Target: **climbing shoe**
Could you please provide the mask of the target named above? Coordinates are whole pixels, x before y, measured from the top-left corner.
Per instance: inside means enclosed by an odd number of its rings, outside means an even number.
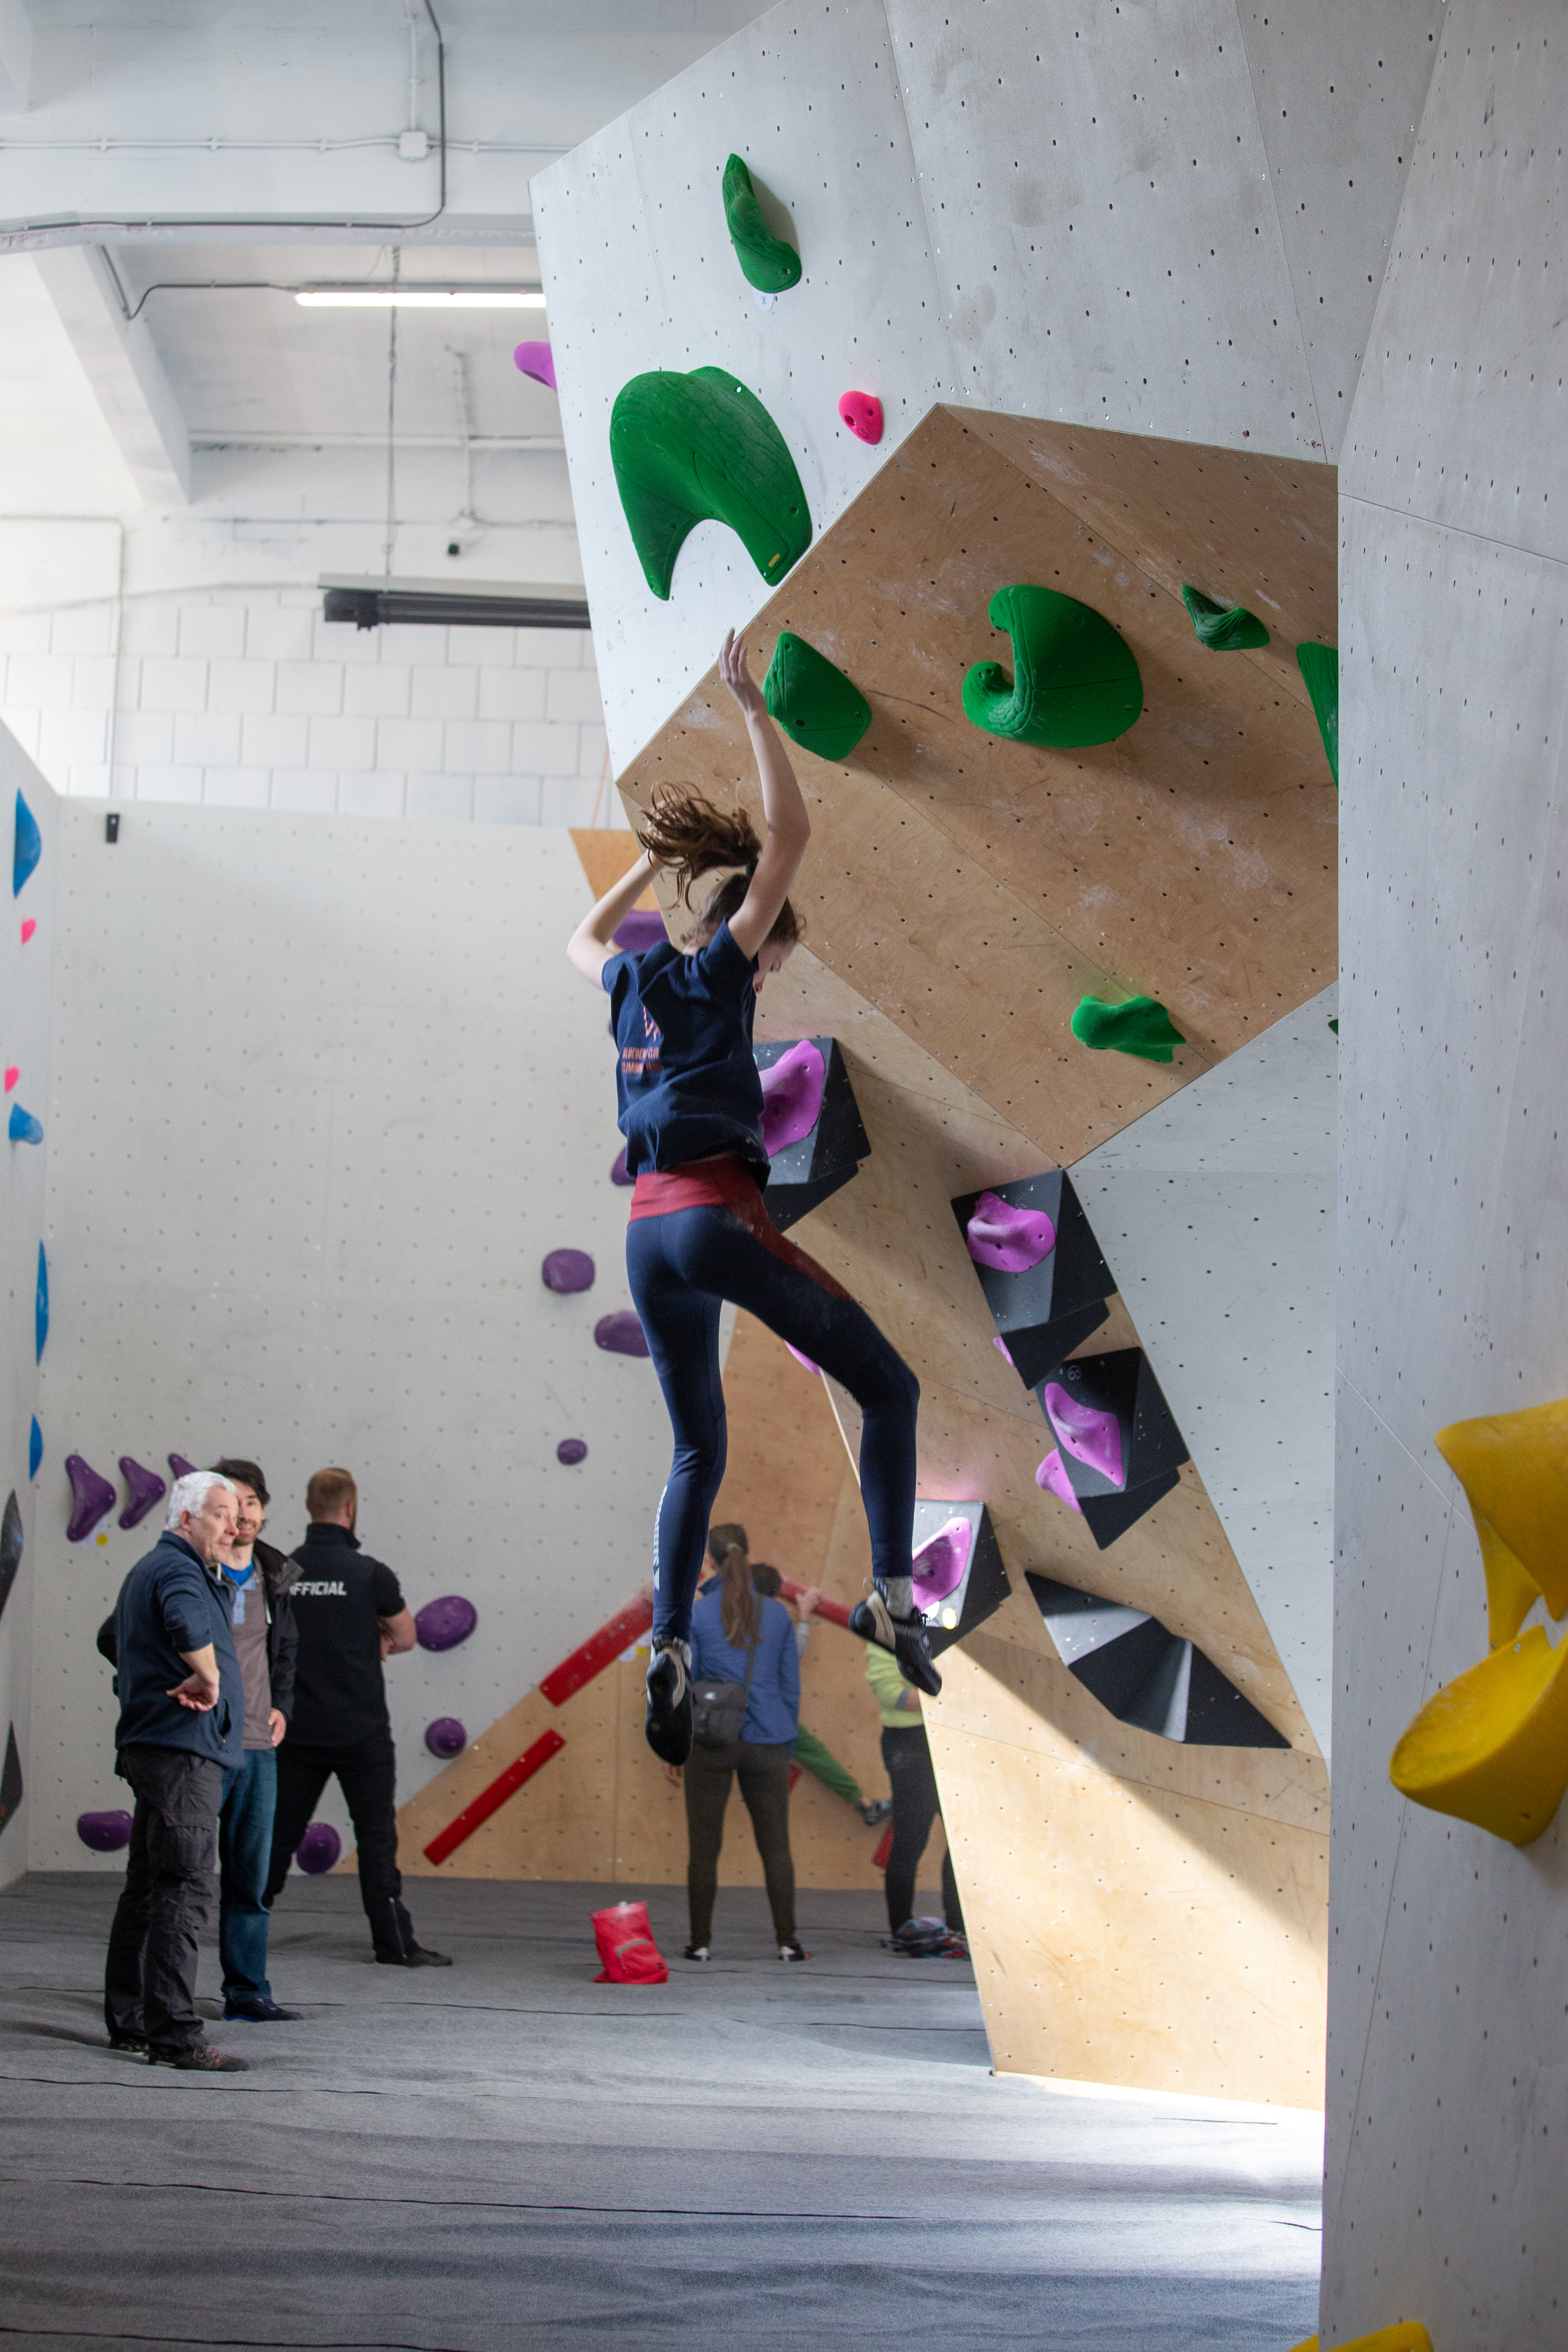
[[[665,1763],[682,1767],[689,1760],[693,1744],[693,1706],[690,1683],[690,1648],[686,1642],[664,1639],[656,1641],[647,1679],[647,1708],[644,1735],[654,1753]]]
[[[855,1634],[893,1653],[907,1681],[924,1694],[933,1697],[941,1694],[942,1679],[931,1657],[923,1620],[917,1612],[906,1618],[894,1617],[880,1591],[874,1590],[868,1598],[858,1602],[849,1611],[848,1628]]]
[[[889,1818],[892,1811],[892,1802],[890,1797],[862,1801],[855,1807],[865,1824],[869,1827],[879,1827]]]

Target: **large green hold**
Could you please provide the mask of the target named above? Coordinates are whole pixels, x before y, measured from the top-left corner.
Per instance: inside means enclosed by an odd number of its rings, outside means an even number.
[[[802,277],[802,264],[798,251],[787,241],[775,236],[766,226],[747,165],[738,154],[729,155],[722,178],[722,198],[729,232],[745,278],[759,291],[776,293],[795,287]]]
[[[623,508],[648,586],[660,599],[668,599],[676,558],[688,534],[701,520],[715,520],[736,530],[763,578],[773,584],[788,572],[811,543],[812,527],[804,488],[784,437],[759,398],[724,369],[704,367],[689,373],[658,371],[632,378],[616,396],[610,425],[610,452]]]
[[[1143,709],[1141,677],[1133,653],[1111,625],[1092,608],[1061,593],[1033,585],[1013,585],[998,591],[988,606],[991,623],[1013,638],[1014,678],[994,660],[975,664],[963,681],[963,706],[974,726],[1006,740],[1055,748],[1078,748],[1112,740],[1131,727]]]
[[[1311,700],[1336,789],[1339,785],[1338,764],[1338,718],[1339,659],[1337,647],[1305,642],[1296,647],[1298,665]]]
[[[1176,1030],[1162,1003],[1146,996],[1137,996],[1119,1004],[1111,1004],[1087,995],[1074,1013],[1070,1024],[1074,1036],[1092,1050],[1115,1050],[1154,1062],[1170,1064],[1173,1047],[1185,1042],[1182,1033]]]
[[[1265,624],[1244,606],[1223,607],[1190,584],[1183,584],[1182,595],[1199,641],[1208,649],[1220,652],[1263,647],[1268,644],[1270,633]]]
[[[869,726],[873,715],[870,704],[844,672],[805,640],[787,630],[781,631],[763,688],[766,709],[788,737],[820,758],[835,761],[847,758]]]

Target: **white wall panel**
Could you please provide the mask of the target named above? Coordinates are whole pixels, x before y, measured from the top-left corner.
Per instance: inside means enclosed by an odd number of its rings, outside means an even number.
[[[579,536],[615,761],[624,766],[713,659],[725,627],[744,621],[770,593],[734,534],[716,524],[699,525],[678,559],[672,599],[663,604],[647,590],[625,521],[609,459],[608,420],[620,386],[643,371],[725,364],[761,398],[790,446],[818,532],[870,478],[901,435],[955,384],[881,0],[835,0],[801,11],[790,0],[533,181],[533,200]],[[803,280],[764,311],[742,275],[727,233],[719,181],[733,150],[787,211],[804,263]],[[839,424],[837,398],[850,387],[877,393],[888,415],[884,443],[873,450]]]
[[[475,1601],[479,1630],[458,1651],[398,1659],[387,1671],[404,1795],[440,1769],[421,1744],[427,1721],[450,1713],[477,1734],[631,1593],[648,1572],[653,1510],[668,1461],[668,1426],[650,1365],[595,1349],[595,1318],[629,1303],[622,1255],[626,1197],[607,1181],[616,1145],[613,1060],[602,999],[572,974],[561,950],[588,888],[565,833],[132,806],[110,848],[98,809],[66,803],[55,1024],[50,1223],[56,1303],[42,1405],[49,1449],[39,1487],[32,1866],[94,1866],[73,1832],[79,1811],[116,1803],[110,1678],[91,1638],[152,1528],[68,1545],[63,1455],[75,1449],[110,1478],[123,1452],[163,1472],[171,1448],[202,1463],[226,1450],[258,1458],[274,1490],[270,1537],[289,1549],[303,1533],[302,1487],[312,1468],[342,1461],[361,1480],[363,1542],[399,1570],[411,1606],[453,1591]],[[557,1298],[539,1280],[542,1255],[561,1244],[590,1250],[599,1275],[588,1294]],[[567,1434],[588,1440],[587,1462],[565,1469],[553,1448]]]
[[[52,1139],[49,1103],[50,991],[55,949],[58,821],[55,794],[7,731],[0,726],[0,1062],[17,1076],[0,1097],[0,1150],[5,1156],[0,1235],[4,1279],[4,1329],[0,1336],[0,1508],[14,1491],[23,1517],[23,1560],[0,1618],[0,1765],[9,1729],[15,1727],[24,1780],[24,1802],[0,1831],[0,1886],[19,1875],[26,1864],[28,1827],[40,1791],[31,1740],[30,1708],[34,1606],[39,1570],[37,1491],[28,1477],[30,1423],[38,1405],[35,1313],[38,1244],[47,1241],[47,1181]],[[13,814],[17,792],[23,793],[42,836],[43,856],[18,896],[12,889]],[[46,1137],[39,1146],[8,1140],[10,1107],[19,1103],[42,1122]],[[29,920],[37,927],[26,941],[21,928]]]
[[[1072,1178],[1280,1658],[1325,1756],[1329,1753],[1331,1681],[1335,1113],[1336,1081],[1335,991],[1328,990],[1076,1164]]]

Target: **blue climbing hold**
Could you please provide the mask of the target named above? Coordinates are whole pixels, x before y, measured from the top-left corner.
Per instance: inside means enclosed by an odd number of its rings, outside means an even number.
[[[16,799],[13,869],[13,895],[17,896],[41,860],[42,841],[38,824],[22,793],[18,789]]]
[[[47,1265],[45,1246],[41,1242],[38,1248],[35,1311],[36,1362],[41,1360],[48,1331],[49,1315]]]
[[[31,1420],[28,1454],[29,1468],[29,1479],[36,1478],[43,1455],[43,1442],[41,1431],[37,1419],[35,1415]]]
[[[36,1145],[43,1142],[44,1131],[41,1123],[16,1102],[11,1108],[8,1125],[8,1137],[11,1141]]]

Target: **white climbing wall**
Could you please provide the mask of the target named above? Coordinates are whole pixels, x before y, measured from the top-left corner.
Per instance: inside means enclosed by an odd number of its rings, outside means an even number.
[[[93,1633],[160,1520],[70,1546],[63,1455],[74,1450],[112,1479],[122,1454],[165,1472],[171,1449],[204,1464],[224,1450],[259,1459],[274,1492],[268,1538],[289,1549],[303,1534],[303,1485],[312,1468],[342,1462],[360,1478],[363,1544],[398,1570],[410,1606],[455,1591],[476,1602],[479,1631],[458,1651],[397,1659],[387,1677],[405,1797],[440,1768],[422,1746],[426,1723],[450,1714],[479,1732],[636,1591],[649,1570],[651,1514],[668,1463],[668,1427],[650,1365],[595,1349],[596,1318],[629,1305],[622,1253],[627,1195],[607,1181],[619,1141],[605,1001],[569,971],[562,947],[591,894],[566,831],[155,806],[127,809],[118,846],[105,845],[100,804],[63,802],[49,1130],[53,1320],[40,1406],[48,1448],[37,1491],[31,1866],[104,1868],[76,1840],[77,1813],[123,1800],[112,1769],[113,1699]],[[540,1282],[543,1254],[562,1244],[592,1252],[599,1276],[588,1294],[558,1298]],[[568,1434],[587,1439],[586,1463],[563,1468],[553,1449]]]
[[[1335,1213],[1336,991],[1330,990],[1283,1019],[1074,1165],[1072,1180],[1312,1730],[1327,1758],[1331,1690]]]
[[[27,1478],[30,1423],[37,1403],[35,1310],[38,1245],[46,1237],[46,1190],[51,1139],[48,1097],[49,1003],[57,897],[57,802],[52,791],[7,731],[0,726],[0,1056],[6,1088],[0,1099],[0,1149],[5,1155],[0,1227],[5,1290],[4,1332],[0,1343],[0,1509],[14,1491],[22,1515],[24,1550],[19,1570],[0,1610],[0,1767],[14,1727],[25,1786],[23,1801],[0,1826],[0,1886],[18,1876],[26,1865],[28,1825],[40,1793],[30,1734],[30,1685],[35,1598],[38,1586],[36,1490]],[[18,792],[38,824],[44,848],[38,866],[18,894],[12,893],[13,820]],[[41,1145],[12,1142],[7,1133],[11,1108],[18,1104],[40,1120],[46,1133]],[[21,936],[26,923],[35,926],[27,940]]]
[[[795,456],[817,530],[838,514],[900,435],[937,399],[1225,446],[1336,460],[1444,11],[1441,0],[1338,0],[1268,12],[1231,0],[1171,0],[1157,9],[1094,0],[994,0],[957,11],[945,0],[786,0],[536,179],[532,187],[568,457],[613,759],[623,767],[711,661],[722,628],[758,609],[764,585],[732,533],[701,524],[682,551],[669,603],[653,598],[637,564],[608,461],[608,422],[616,391],[636,373],[724,363],[762,397]],[[718,184],[732,148],[785,208],[805,267],[800,286],[762,310],[729,246]],[[838,425],[837,400],[851,385],[879,394],[889,421],[879,452]]]
[[[1445,1423],[1568,1395],[1568,1221],[1563,1214],[1563,1005],[1568,999],[1568,445],[1563,287],[1568,25],[1550,0],[1453,0],[1342,459],[1342,982],[1334,1808],[1322,2342],[1329,2347],[1405,2316],[1422,2321],[1436,2352],[1559,2352],[1568,2332],[1568,2271],[1562,2226],[1568,1820],[1521,1850],[1401,1800],[1386,1780],[1389,1751],[1425,1696],[1487,1652],[1483,1579],[1468,1508],[1430,1442]]]

